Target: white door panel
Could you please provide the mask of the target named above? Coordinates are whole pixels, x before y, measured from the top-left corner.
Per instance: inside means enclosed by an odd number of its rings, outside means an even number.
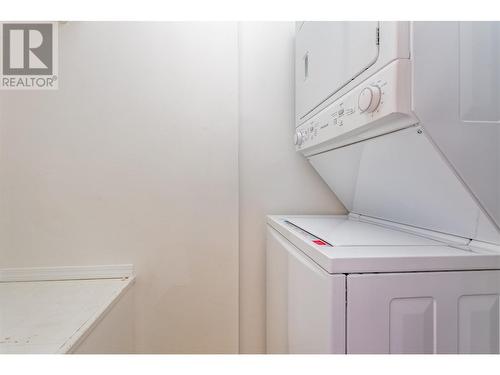
[[[499,311],[500,271],[467,271],[465,272],[449,272],[348,275],[347,280],[347,353],[499,353]]]
[[[498,338],[499,326],[499,298],[498,294],[488,294],[486,295],[467,295],[460,297],[458,307],[458,325],[459,329],[458,342],[458,353],[499,353],[499,342]]]
[[[409,353],[424,353],[429,354],[434,352],[434,334],[435,330],[434,319],[435,306],[434,299],[430,297],[418,297],[416,298],[396,298],[391,301],[389,309],[390,320],[389,327],[389,337],[390,353],[398,354]]]
[[[378,22],[371,21],[367,22],[304,22],[297,32],[296,41],[295,69],[296,75],[296,110],[301,118],[377,61],[379,50],[376,39]]]

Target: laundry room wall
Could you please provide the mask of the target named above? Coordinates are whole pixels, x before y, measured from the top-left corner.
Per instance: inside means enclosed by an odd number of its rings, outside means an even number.
[[[136,269],[135,302],[137,351],[144,353],[233,353],[238,351],[238,29],[237,23],[128,23],[70,22],[59,26],[59,91],[4,91],[0,93],[0,234],[0,267],[22,267],[134,263]]]
[[[239,67],[240,87],[240,197],[240,352],[245,353],[265,353],[265,216],[269,214],[345,214],[345,209],[304,157],[295,152],[292,139],[294,132],[294,41],[295,24],[291,22],[278,23],[241,23],[239,39],[240,51]]]
[[[342,205],[291,143],[294,127],[293,49],[294,23],[119,23],[69,22],[60,26],[59,91],[0,91],[0,268],[134,263],[138,277],[135,287],[136,351],[144,353],[265,353],[265,214],[344,213]]]

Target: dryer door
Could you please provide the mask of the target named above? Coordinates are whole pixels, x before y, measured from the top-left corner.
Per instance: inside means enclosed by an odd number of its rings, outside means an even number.
[[[304,22],[297,27],[295,60],[296,90],[296,110],[300,118],[304,118],[312,110],[376,62],[379,54],[379,48],[377,36],[379,23],[372,21],[368,22]]]

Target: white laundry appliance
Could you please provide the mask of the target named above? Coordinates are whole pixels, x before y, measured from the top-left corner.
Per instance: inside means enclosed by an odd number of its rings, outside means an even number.
[[[271,353],[499,353],[500,329],[499,293],[500,287],[500,22],[303,22],[296,25],[296,123],[295,144],[343,203],[349,212],[347,216],[268,216],[267,275],[267,350]]]

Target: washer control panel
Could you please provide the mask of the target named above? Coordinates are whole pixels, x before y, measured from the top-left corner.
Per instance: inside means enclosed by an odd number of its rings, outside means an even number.
[[[410,60],[401,59],[393,62],[365,81],[341,97],[315,116],[298,127],[294,136],[294,142],[297,149],[303,152],[328,143],[337,147],[378,135],[393,129],[394,125],[386,127],[391,121],[403,118],[407,121],[399,121],[396,126],[402,127],[411,125],[411,122],[415,123],[415,119],[412,115],[411,110],[410,84],[411,80]]]

